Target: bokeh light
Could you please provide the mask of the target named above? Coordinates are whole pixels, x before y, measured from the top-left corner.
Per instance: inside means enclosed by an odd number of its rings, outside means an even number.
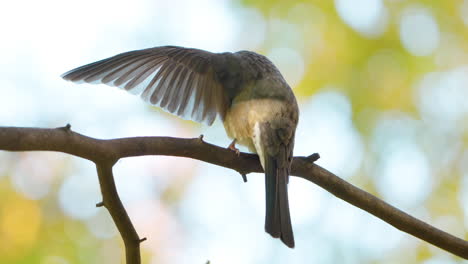
[[[309,155],[316,152],[320,153],[321,157],[317,163],[345,178],[353,175],[360,166],[363,155],[363,146],[359,135],[351,122],[351,106],[347,97],[339,92],[327,91],[314,96],[308,105],[303,105],[301,112],[303,119],[300,119],[297,131],[296,141],[302,142],[295,147],[295,155]]]
[[[38,199],[42,198],[48,194],[53,183],[57,168],[53,166],[45,166],[43,165],[49,163],[58,165],[63,161],[64,156],[56,153],[46,153],[36,154],[26,153],[22,159],[17,164],[11,179],[13,185],[18,192],[31,199]]]
[[[99,210],[97,214],[88,219],[86,223],[88,228],[93,235],[98,238],[104,239],[108,239],[113,237],[118,234],[118,232],[109,213],[103,210]]]
[[[66,259],[59,256],[45,256],[40,263],[41,264],[68,264],[71,263],[66,260]]]
[[[90,167],[84,167],[84,172],[71,174],[70,176],[65,179],[59,191],[59,204],[63,211],[70,217],[76,219],[87,219],[98,213],[98,209],[95,205],[103,200],[100,193],[98,180],[91,164],[86,164]]]
[[[412,6],[404,10],[401,17],[400,26],[400,37],[403,45],[407,51],[416,56],[424,56],[432,54],[438,46],[440,39],[439,25],[432,14],[427,8],[418,6]]]
[[[236,37],[235,41],[239,43],[238,44],[241,49],[250,50],[256,50],[260,48],[264,42],[266,36],[267,24],[263,15],[257,10],[253,8],[242,8],[234,10],[237,14],[238,20],[236,24]]]
[[[425,198],[429,195],[432,186],[429,162],[417,141],[419,134],[419,123],[404,114],[391,112],[383,115],[376,125],[373,134],[372,149],[377,155],[377,159],[374,165],[373,175],[379,178],[377,185],[378,190],[386,200],[400,208],[407,209],[421,204]]]
[[[304,63],[301,55],[296,51],[292,49],[286,48],[277,48],[270,51],[267,56],[280,70],[290,86],[294,87],[302,80],[304,72]]]
[[[462,205],[464,216],[465,214],[465,229],[468,228],[468,184],[468,173],[464,174],[462,179],[460,183],[461,187],[460,195],[460,204]]]
[[[456,130],[456,126],[467,126],[462,121],[468,117],[468,104],[465,102],[468,97],[468,66],[463,66],[448,71],[440,72],[432,72],[425,75],[420,81],[416,87],[416,92],[415,96],[416,102],[423,117],[429,122],[436,122],[442,130]]]
[[[429,164],[421,149],[409,142],[392,142],[392,147],[385,152],[386,159],[382,157],[382,161],[376,172],[377,177],[381,177],[377,187],[379,191],[387,201],[396,206],[404,209],[419,205],[430,194],[430,190],[432,185]],[[411,159],[411,163],[405,162]]]
[[[338,13],[345,23],[346,23],[364,36],[372,38],[378,37],[384,33],[387,25],[388,15],[384,2],[381,0],[335,0],[335,5]]]
[[[466,0],[464,0],[460,6],[459,10],[461,19],[462,19],[466,26],[468,26],[468,1]]]

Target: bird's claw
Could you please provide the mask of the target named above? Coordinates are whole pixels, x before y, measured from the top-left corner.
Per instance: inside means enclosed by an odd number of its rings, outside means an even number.
[[[228,148],[233,151],[234,151],[237,156],[240,156],[240,150],[234,147],[232,148]]]
[[[240,150],[235,147],[236,141],[236,139],[234,139],[228,147],[228,149],[235,152],[237,156],[240,156]]]

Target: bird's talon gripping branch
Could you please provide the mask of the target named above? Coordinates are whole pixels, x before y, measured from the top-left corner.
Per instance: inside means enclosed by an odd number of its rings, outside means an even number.
[[[235,152],[237,156],[240,156],[240,153],[239,148],[238,150],[235,146],[236,142],[236,139],[234,139],[230,144],[228,147],[228,149],[229,149]]]
[[[202,133],[198,138],[203,144],[204,140],[202,139],[204,139],[204,135]]]

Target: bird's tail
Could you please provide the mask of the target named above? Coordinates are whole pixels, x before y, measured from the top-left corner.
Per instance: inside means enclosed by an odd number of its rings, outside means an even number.
[[[289,174],[289,164],[285,148],[283,152],[281,149],[275,157],[266,154],[264,158],[266,194],[266,208],[265,231],[276,238],[280,238],[282,242],[291,248],[294,248],[295,243],[291,223],[288,200],[288,191],[287,186]]]

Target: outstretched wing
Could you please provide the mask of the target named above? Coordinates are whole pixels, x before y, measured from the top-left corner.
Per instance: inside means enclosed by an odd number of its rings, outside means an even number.
[[[158,47],[127,52],[74,69],[62,75],[65,80],[80,83],[101,83],[121,88],[135,94],[140,94],[143,99],[151,104],[162,108],[181,117],[192,119],[198,122],[204,122],[211,125],[215,119],[217,114],[223,119],[225,114],[228,102],[227,96],[216,76],[213,60],[218,54],[196,49],[185,48],[173,46]]]

